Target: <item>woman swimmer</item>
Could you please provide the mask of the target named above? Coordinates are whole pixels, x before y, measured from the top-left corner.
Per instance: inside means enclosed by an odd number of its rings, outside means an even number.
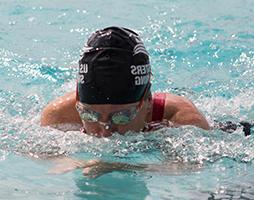
[[[76,92],[69,93],[64,96],[57,99],[51,103],[43,110],[41,118],[41,125],[46,126],[60,127],[61,124],[80,124],[86,134],[92,134],[101,137],[111,136],[115,132],[122,134],[128,131],[146,131],[155,129],[166,125],[176,127],[183,125],[193,125],[207,130],[211,129],[206,119],[196,107],[193,103],[184,97],[168,93],[156,93],[152,95],[150,90],[151,84],[150,80],[151,74],[151,67],[149,61],[149,55],[137,33],[125,28],[115,27],[109,27],[104,29],[96,31],[88,40],[81,58],[79,61],[79,68],[77,86]]]
[[[156,93],[152,95],[150,90],[151,84],[150,80],[151,72],[151,68],[148,54],[141,40],[137,34],[129,29],[117,27],[109,27],[104,29],[97,31],[89,38],[79,63],[79,68],[76,92],[72,92],[60,97],[46,106],[42,113],[41,120],[41,125],[59,128],[64,124],[78,124],[83,127],[82,131],[87,134],[91,134],[100,137],[105,137],[110,136],[115,132],[122,134],[128,131],[147,131],[156,129],[167,126],[176,127],[184,125],[193,125],[206,130],[211,129],[206,119],[190,100],[183,97],[168,93]],[[163,171],[172,173],[191,169],[198,170],[201,166],[198,164],[170,163],[166,165],[133,165],[126,163],[110,163],[98,160],[82,161],[69,158],[61,158],[57,166],[49,172],[56,173],[62,173],[82,167],[84,175],[93,178],[115,170],[138,170]],[[229,132],[233,131],[237,128],[236,124],[229,122],[223,123],[217,122],[217,128]],[[247,134],[251,124],[245,123]]]

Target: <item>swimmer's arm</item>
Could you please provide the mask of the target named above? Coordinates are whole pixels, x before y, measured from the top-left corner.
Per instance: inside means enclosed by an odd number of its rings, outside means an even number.
[[[65,124],[82,124],[81,120],[77,111],[75,107],[76,99],[76,97],[75,92],[70,92],[61,97],[60,97],[55,100],[51,102],[43,109],[40,122],[42,126],[51,126],[56,128],[58,125]]]
[[[50,174],[60,174],[67,173],[76,169],[82,169],[84,177],[85,176],[91,178],[95,178],[104,174],[109,173],[115,171],[137,171],[144,170],[149,167],[147,166],[149,165],[143,164],[137,165],[125,163],[117,162],[107,162],[100,160],[81,160],[68,157],[63,156],[65,157],[62,157],[56,158],[52,160],[55,164],[56,165],[47,172]]]
[[[105,174],[110,173],[114,171],[118,171],[139,172],[137,171],[146,172],[157,172],[165,174],[175,175],[180,174],[186,172],[190,172],[199,171],[203,166],[199,163],[186,163],[173,161],[160,164],[132,164],[120,162],[110,162],[99,160],[87,160],[89,161],[75,159],[71,158],[65,157],[56,160],[57,165],[53,168],[49,170],[49,174],[59,174],[66,173],[72,171],[76,169],[82,169],[83,175],[89,178],[96,178]]]
[[[174,161],[168,162],[161,164],[133,164],[118,162],[110,163],[112,162],[97,161],[98,163],[94,165],[86,167],[83,168],[83,175],[90,178],[94,178],[98,177],[107,173],[110,173],[116,171],[139,172],[137,171],[144,172],[155,172],[170,175],[177,175],[182,174],[186,172],[194,172],[198,171],[202,168],[202,164],[198,163],[186,163]]]
[[[196,107],[193,103],[184,97],[179,96],[171,94],[167,94],[166,103],[165,101],[164,119],[166,119],[173,123],[173,125],[177,127],[183,125],[193,125],[197,127],[207,130],[211,129],[210,128],[209,124],[206,119],[203,115]]]

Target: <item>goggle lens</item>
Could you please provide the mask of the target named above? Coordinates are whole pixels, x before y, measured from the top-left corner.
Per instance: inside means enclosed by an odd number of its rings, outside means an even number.
[[[91,110],[85,109],[80,106],[81,105],[76,105],[76,108],[79,113],[81,120],[91,122],[97,122],[99,119],[100,114]]]
[[[130,123],[136,116],[137,112],[137,111],[133,106],[132,108],[128,110],[124,110],[113,114],[111,118],[111,119],[114,124],[118,124],[122,125]]]
[[[137,113],[137,109],[134,107],[131,108],[127,110],[123,110],[112,114],[111,119],[110,121],[114,124],[120,125],[124,125],[129,123],[136,117]],[[94,111],[84,108],[78,104],[77,104],[76,108],[79,113],[81,120],[91,122],[98,122],[100,117],[100,114]]]

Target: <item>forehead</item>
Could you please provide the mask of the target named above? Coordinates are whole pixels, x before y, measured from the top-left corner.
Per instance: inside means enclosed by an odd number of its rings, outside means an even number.
[[[132,103],[126,104],[86,104],[78,102],[80,104],[86,108],[91,109],[95,111],[103,113],[114,112],[120,110],[127,109],[133,106],[137,106],[139,102]]]

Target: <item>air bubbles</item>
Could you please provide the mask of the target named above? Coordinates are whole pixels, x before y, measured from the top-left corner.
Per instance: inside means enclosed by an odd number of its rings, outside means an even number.
[[[63,13],[59,15],[58,14],[57,18],[62,18],[66,16],[68,14],[64,13]]]
[[[232,39],[236,39],[237,38],[236,34],[232,34],[231,37]]]
[[[163,11],[159,13],[161,16],[166,16],[168,13],[165,11]]]
[[[12,25],[16,25],[17,21],[9,21],[9,23],[7,24]]]
[[[196,42],[197,40],[196,35],[194,35],[194,36],[189,38],[188,42],[190,43],[188,44],[192,44]]]
[[[72,28],[71,30],[70,28],[70,33],[76,32],[79,33],[83,33],[83,32],[88,30],[84,28],[83,28]]]
[[[34,22],[36,18],[34,17],[29,17],[28,20],[30,22]]]
[[[215,58],[219,58],[218,54],[220,50],[216,50],[218,51],[214,52],[213,57]]]
[[[78,13],[86,14],[89,13],[85,10],[82,10],[78,9],[75,11]]]
[[[7,155],[9,154],[5,151],[0,149],[0,162],[5,160]]]

